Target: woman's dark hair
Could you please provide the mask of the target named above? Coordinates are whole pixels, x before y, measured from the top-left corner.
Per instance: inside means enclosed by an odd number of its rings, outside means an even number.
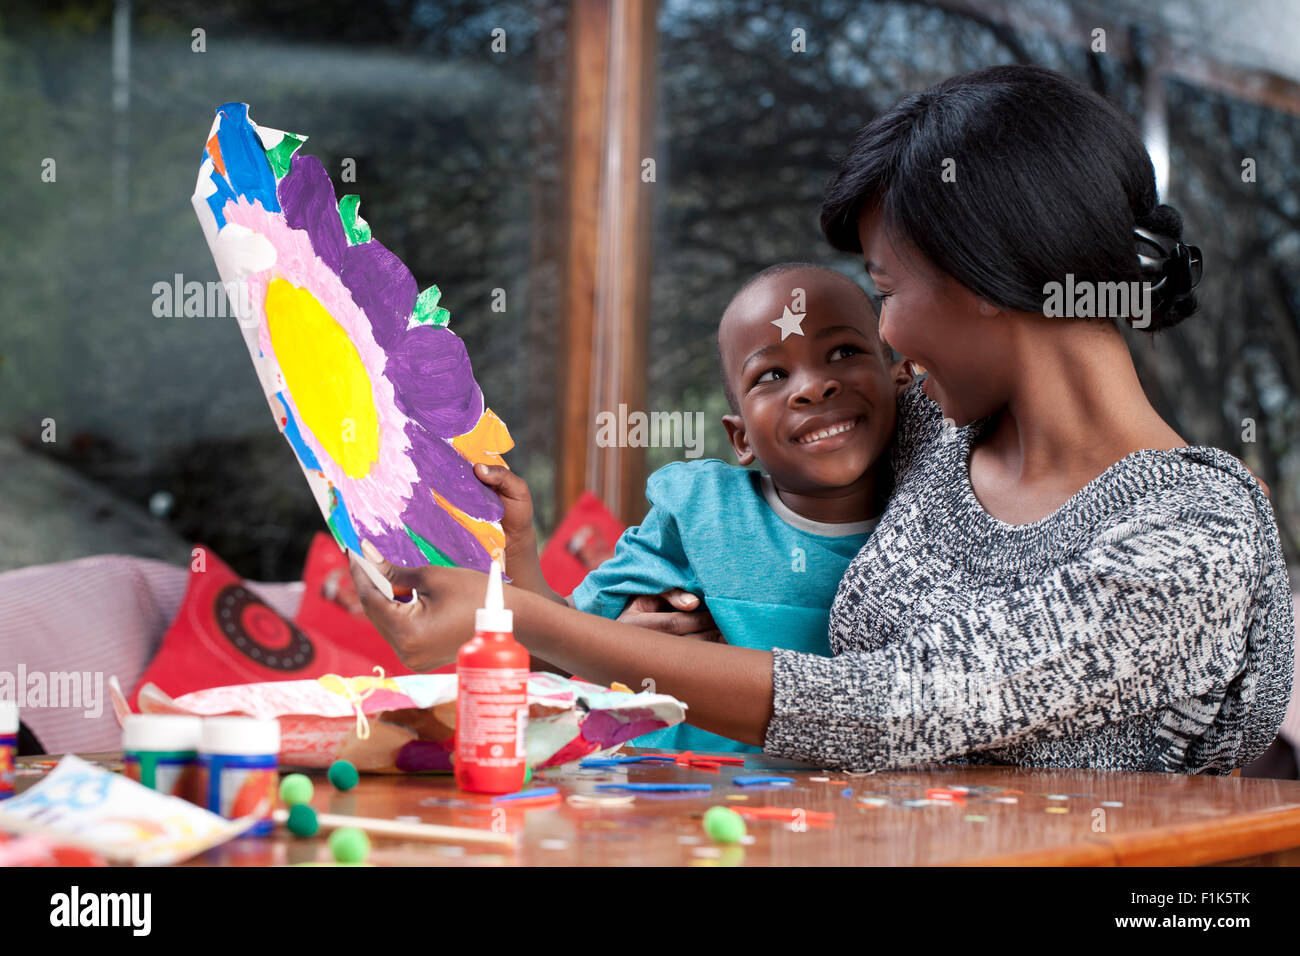
[[[1007,308],[1041,313],[1045,286],[1073,274],[1075,282],[1143,281],[1134,236],[1134,226],[1180,241],[1183,221],[1174,207],[1158,204],[1152,162],[1130,120],[1107,100],[1059,73],[1035,66],[1000,66],[956,76],[902,100],[863,127],[827,188],[821,214],[822,231],[836,249],[861,253],[857,222],[864,208],[879,202],[886,229],[905,238],[941,270],[983,298]],[[1149,331],[1172,326],[1197,309],[1190,283],[1174,280],[1152,300]]]

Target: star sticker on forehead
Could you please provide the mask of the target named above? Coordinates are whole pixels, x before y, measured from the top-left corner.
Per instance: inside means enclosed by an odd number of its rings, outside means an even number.
[[[785,305],[783,314],[780,319],[774,320],[770,323],[781,329],[781,341],[785,340],[790,334],[804,335],[801,325],[807,313],[793,313],[789,307]]]

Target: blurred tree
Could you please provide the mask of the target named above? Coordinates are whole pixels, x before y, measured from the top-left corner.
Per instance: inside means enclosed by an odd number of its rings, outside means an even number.
[[[774,262],[795,259],[827,262],[870,284],[859,263],[833,253],[821,237],[816,220],[824,184],[858,128],[895,100],[946,77],[997,63],[1033,62],[1067,73],[1113,99],[1142,126],[1145,90],[1157,60],[1156,36],[1139,22],[1110,32],[1108,54],[1093,54],[1089,44],[1098,20],[1093,5],[1056,0],[981,5],[979,10],[961,2],[861,2],[829,0],[792,9],[759,0],[713,0],[696,3],[665,1],[661,12],[659,173],[650,360],[652,408],[704,411],[709,421],[707,454],[732,460],[719,419],[725,411],[712,344],[717,321],[731,294],[749,275]],[[1129,333],[1142,381],[1160,412],[1191,442],[1217,445],[1245,459],[1271,486],[1288,555],[1297,558],[1296,523],[1300,513],[1300,229],[1300,87],[1271,77],[1271,88],[1290,96],[1287,110],[1248,102],[1180,80],[1156,77],[1169,117],[1171,177],[1168,201],[1183,209],[1187,239],[1203,248],[1207,262],[1199,314],[1160,336]],[[683,456],[680,449],[651,449],[651,468]],[[1242,183],[1242,158],[1258,160],[1257,182]],[[1244,418],[1255,419],[1258,441],[1242,442]],[[1241,72],[1223,68],[1244,86]],[[806,52],[793,48],[801,35]]]
[[[471,356],[488,402],[509,424],[518,444],[511,463],[531,479],[544,516],[550,499],[554,312],[560,180],[558,134],[562,112],[566,4],[557,0],[350,3],[166,0],[132,3],[128,110],[118,115],[111,107],[113,1],[7,4],[0,18],[0,134],[7,144],[0,157],[14,227],[0,236],[0,282],[9,293],[0,308],[0,430],[73,465],[142,505],[159,489],[176,499],[169,521],[183,536],[211,544],[242,573],[264,579],[296,577],[310,536],[324,525],[263,400],[238,331],[229,317],[158,317],[154,313],[154,284],[218,278],[190,204],[202,141],[218,104],[247,101],[257,122],[310,135],[304,150],[325,162],[340,194],[356,192],[375,237],[403,258],[422,287],[436,283]],[[113,193],[112,170],[124,123],[128,180],[124,206]],[[35,437],[46,417],[58,421],[61,441],[46,445]],[[45,157],[57,160],[57,181],[41,181]],[[505,53],[491,49],[494,30],[505,30]],[[340,181],[345,157],[355,166],[355,182]],[[195,29],[204,30],[204,52],[192,49]],[[77,446],[61,438],[76,433],[94,439]]]

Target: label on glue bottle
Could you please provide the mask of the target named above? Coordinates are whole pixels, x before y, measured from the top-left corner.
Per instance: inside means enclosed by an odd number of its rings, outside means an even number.
[[[512,612],[504,608],[500,566],[494,562],[484,607],[476,615],[476,635],[459,650],[457,665],[458,676],[455,774],[458,786],[464,791],[486,793],[512,793],[522,788],[526,765],[527,688],[529,652],[513,639]]]
[[[526,757],[524,742],[527,716],[527,669],[503,668],[458,667],[458,695],[464,696],[464,707],[458,707],[457,732],[457,766],[471,763],[483,767],[513,767]]]

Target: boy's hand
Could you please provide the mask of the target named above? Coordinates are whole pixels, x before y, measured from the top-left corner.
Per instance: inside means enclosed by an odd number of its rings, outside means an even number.
[[[697,596],[680,589],[672,589],[660,595],[641,595],[630,600],[618,619],[619,622],[698,640],[722,642],[722,636],[710,613]]]
[[[531,496],[526,481],[506,467],[475,464],[474,471],[477,478],[497,492],[503,503],[504,513],[501,523],[505,538],[504,569],[515,585],[553,600],[563,601],[546,583],[541,571],[534,525]]]
[[[535,548],[536,539],[533,523],[533,507],[530,493],[526,481],[506,467],[475,464],[474,471],[479,480],[495,490],[501,499],[504,507],[504,515],[501,523],[506,536],[506,548],[508,554],[516,542],[523,543],[527,538]]]

